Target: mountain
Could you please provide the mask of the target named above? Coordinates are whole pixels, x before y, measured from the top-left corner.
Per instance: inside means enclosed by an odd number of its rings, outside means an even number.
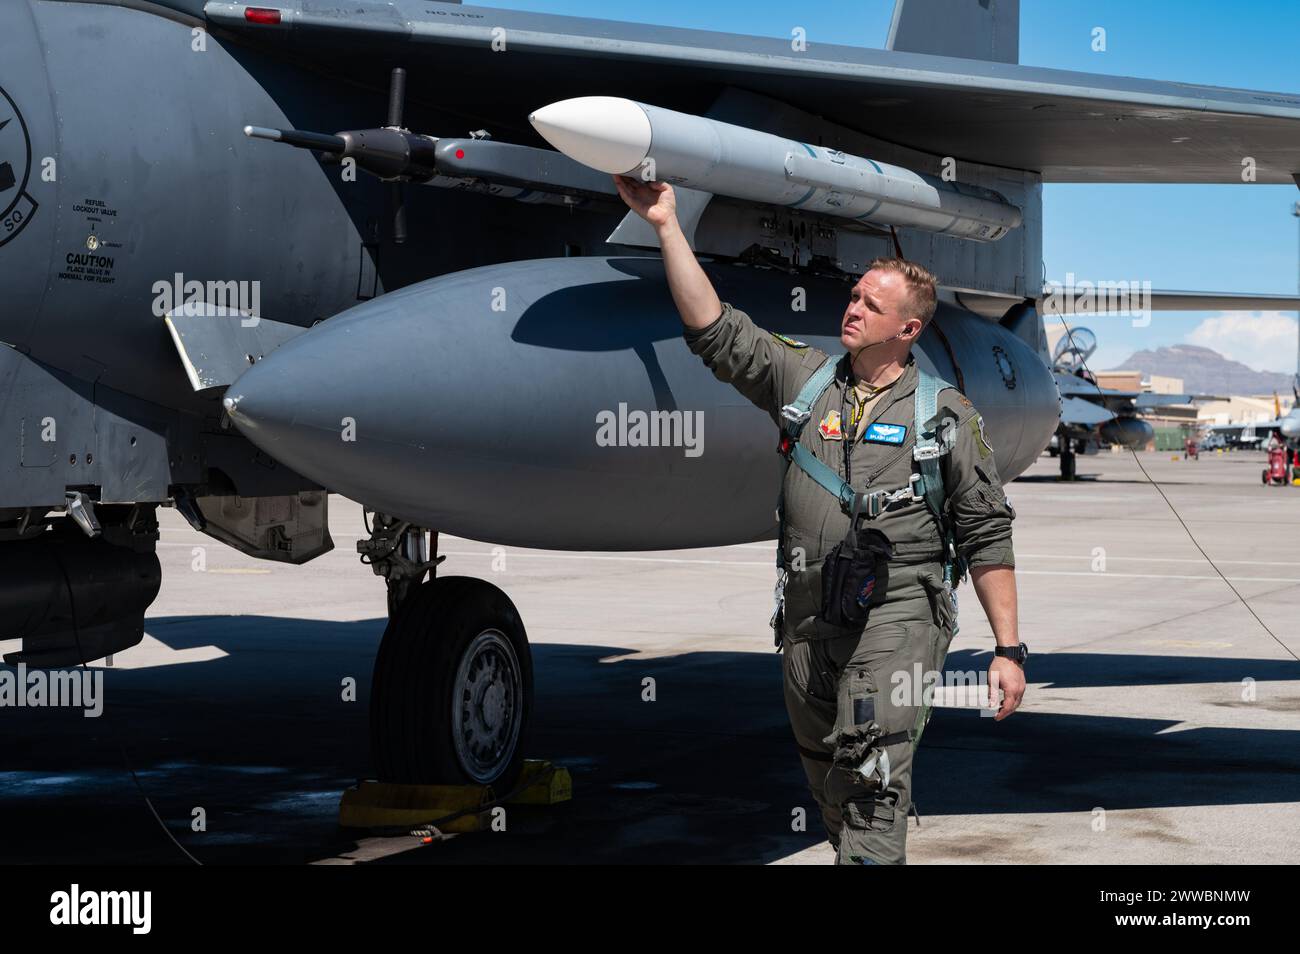
[[[1182,378],[1186,392],[1225,395],[1267,395],[1275,391],[1283,395],[1289,394],[1292,386],[1292,375],[1283,373],[1257,371],[1239,362],[1229,359],[1209,348],[1187,344],[1137,351],[1113,370],[1141,371],[1144,377],[1154,374]]]

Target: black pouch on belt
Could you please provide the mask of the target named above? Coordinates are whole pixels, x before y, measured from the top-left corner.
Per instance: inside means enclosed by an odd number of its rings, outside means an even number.
[[[822,572],[822,605],[820,618],[828,624],[839,627],[856,627],[866,624],[870,607],[884,603],[888,582],[888,563],[892,556],[892,548],[888,539],[881,531],[871,528],[852,528],[844,540],[834,546],[824,561]]]

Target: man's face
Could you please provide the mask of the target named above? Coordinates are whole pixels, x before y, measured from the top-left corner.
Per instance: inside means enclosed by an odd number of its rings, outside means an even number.
[[[850,291],[850,300],[842,319],[841,342],[847,350],[856,351],[865,346],[891,338],[909,328],[909,321],[902,314],[907,300],[907,287],[904,277],[896,272],[877,269],[868,271]]]

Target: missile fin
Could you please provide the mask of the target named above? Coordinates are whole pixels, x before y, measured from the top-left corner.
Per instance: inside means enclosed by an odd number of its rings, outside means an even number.
[[[678,219],[690,247],[695,250],[695,232],[705,209],[714,194],[674,185]],[[636,213],[629,211],[606,239],[607,243],[649,248],[659,248],[659,240],[653,228]]]

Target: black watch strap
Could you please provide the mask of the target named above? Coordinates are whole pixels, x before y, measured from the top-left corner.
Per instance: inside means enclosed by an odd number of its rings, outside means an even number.
[[[1019,664],[1024,665],[1028,655],[1028,649],[1027,644],[1020,643],[1014,646],[999,646],[995,647],[995,655],[1002,657],[1011,659]]]

